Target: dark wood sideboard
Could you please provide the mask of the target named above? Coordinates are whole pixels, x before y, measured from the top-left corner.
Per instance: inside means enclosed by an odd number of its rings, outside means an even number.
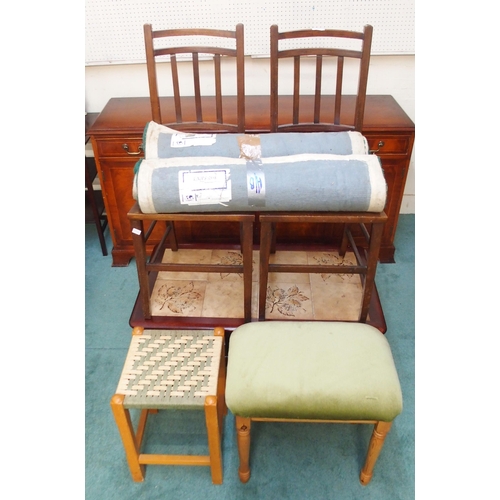
[[[111,98],[87,132],[91,139],[99,175],[113,244],[112,266],[127,266],[134,254],[130,224],[126,214],[135,202],[132,196],[133,169],[138,159],[143,157],[141,148],[143,129],[151,119],[151,111],[148,97]],[[367,95],[363,132],[369,143],[370,149],[380,156],[388,188],[388,195],[385,210],[389,218],[383,233],[380,261],[386,263],[395,261],[394,239],[415,136],[415,125],[391,95]],[[224,225],[211,225],[204,223],[184,223],[175,226],[180,245],[201,244],[236,244],[239,240],[239,230],[237,225],[232,229]],[[277,241],[284,245],[297,246],[303,243],[323,245],[339,242],[342,229],[319,224],[296,224],[277,228]],[[269,133],[269,96],[246,96],[246,133]],[[291,123],[292,96],[280,96],[280,123]],[[172,98],[162,98],[162,112],[165,122],[174,122]],[[312,121],[313,96],[301,96],[301,110],[310,110],[312,117],[302,116],[300,121]],[[229,118],[236,113],[236,97],[224,97],[224,112]],[[193,98],[185,97],[183,101],[184,120],[194,119]],[[347,96],[343,110],[349,117],[355,100]],[[211,107],[213,98],[205,98],[209,107],[203,119],[209,120],[211,113],[215,114],[215,106]],[[159,227],[151,234],[151,247],[159,241],[161,234]],[[255,226],[254,242],[258,243],[259,223]],[[330,117],[322,116],[323,121],[328,121]]]

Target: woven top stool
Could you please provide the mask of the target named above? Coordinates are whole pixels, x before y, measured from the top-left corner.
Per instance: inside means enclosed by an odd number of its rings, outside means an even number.
[[[235,416],[240,463],[239,476],[242,483],[250,479],[249,455],[251,421],[326,422],[375,424],[360,479],[365,486],[371,480],[373,469],[393,420],[402,410],[402,392],[388,341],[378,329],[364,323],[271,321],[244,324],[232,333],[229,346],[226,389],[227,406]]]
[[[144,481],[145,464],[170,465],[200,465],[210,466],[213,484],[223,484],[221,442],[224,416],[227,412],[224,396],[225,376],[224,345],[224,329],[215,327],[214,331],[144,330],[141,326],[133,329],[132,339],[115,395],[111,399],[111,406],[123,443],[133,481]],[[140,452],[145,430],[146,422],[149,414],[168,409],[204,410],[208,437],[208,455],[204,456],[187,455],[145,454]],[[134,430],[130,413],[130,409],[137,409],[141,412],[136,432]]]

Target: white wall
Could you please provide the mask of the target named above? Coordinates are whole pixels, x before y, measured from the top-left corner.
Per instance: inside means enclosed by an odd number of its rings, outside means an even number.
[[[111,97],[135,97],[148,95],[147,73],[145,64],[120,65],[114,64],[105,66],[88,66],[85,70],[85,111],[90,112],[100,112]],[[368,94],[391,94],[411,119],[415,122],[415,56],[371,56],[368,89]],[[269,95],[269,60],[265,58],[247,58],[245,69],[246,74],[245,91],[248,95]],[[414,149],[400,213],[415,213],[415,146]],[[291,93],[290,89],[285,87],[280,92]],[[235,93],[233,89],[228,89],[227,94]],[[347,86],[346,93],[351,92]],[[181,71],[188,69],[186,65]]]

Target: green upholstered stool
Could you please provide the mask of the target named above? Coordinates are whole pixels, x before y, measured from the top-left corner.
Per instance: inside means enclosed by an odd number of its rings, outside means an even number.
[[[200,465],[210,466],[213,484],[221,484],[223,480],[221,442],[224,416],[227,412],[224,397],[225,376],[224,345],[224,330],[216,327],[213,332],[207,331],[164,330],[144,330],[141,326],[133,329],[132,339],[115,395],[111,398],[111,406],[123,443],[129,467],[134,481],[144,481],[145,464],[170,465]],[[147,419],[149,414],[168,409],[204,410],[208,437],[208,455],[183,455],[145,454],[140,451]],[[137,430],[134,431],[129,409],[137,409],[141,411]]]
[[[249,458],[251,421],[289,421],[363,423],[374,424],[374,430],[371,438],[365,463],[360,476],[361,484],[370,482],[375,464],[393,420],[402,410],[402,395],[399,380],[388,341],[378,329],[362,323],[270,321],[245,324],[232,333],[229,346],[226,388],[226,404],[236,417],[237,439],[240,459],[239,474],[241,481],[246,482],[250,476]]]

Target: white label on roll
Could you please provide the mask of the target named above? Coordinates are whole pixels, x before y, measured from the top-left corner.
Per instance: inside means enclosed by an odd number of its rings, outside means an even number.
[[[180,204],[197,205],[226,203],[231,201],[231,190],[230,169],[214,169],[212,170],[184,170],[179,172],[179,186]]]

